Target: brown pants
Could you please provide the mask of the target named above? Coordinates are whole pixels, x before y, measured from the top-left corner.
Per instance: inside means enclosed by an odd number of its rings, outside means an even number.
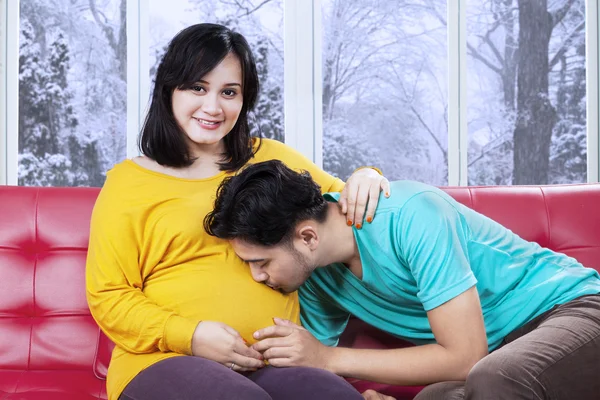
[[[500,347],[477,363],[470,372],[466,381],[437,383],[427,386],[414,400],[473,400],[543,400],[600,400],[600,295],[592,295],[578,298],[549,310],[507,336]]]

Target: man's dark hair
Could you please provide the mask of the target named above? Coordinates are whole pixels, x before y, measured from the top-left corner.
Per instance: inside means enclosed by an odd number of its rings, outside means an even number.
[[[327,218],[327,202],[322,196],[319,185],[314,182],[308,172],[296,172],[285,166],[281,161],[272,160],[251,165],[245,168],[237,175],[225,179],[218,188],[214,210],[207,215],[204,221],[205,230],[211,235],[224,239],[241,239],[250,243],[266,246],[290,243],[295,227],[300,221],[311,219],[322,222]]]
[[[243,105],[235,126],[224,138],[225,149],[224,160],[220,165],[221,170],[234,171],[246,164],[254,154],[248,122],[248,111],[254,108],[259,90],[258,76],[255,62],[250,47],[243,36],[221,25],[204,23],[191,26],[178,33],[171,41],[158,67],[149,110],[145,120],[139,142],[139,146],[142,153],[162,165],[173,167],[182,167],[191,165],[195,160],[189,151],[185,138],[185,133],[175,119],[172,108],[172,95],[175,89],[186,90],[192,87],[219,64],[229,54],[236,56],[241,64],[242,78]]]

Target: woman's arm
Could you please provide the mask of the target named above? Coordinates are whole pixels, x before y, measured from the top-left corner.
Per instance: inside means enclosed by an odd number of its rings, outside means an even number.
[[[111,197],[111,191],[103,189],[96,203],[92,215],[86,270],[86,290],[88,303],[93,317],[101,328],[113,342],[131,353],[149,353],[159,351],[171,351],[184,354],[191,354],[191,344],[194,331],[199,321],[184,318],[150,301],[143,293],[143,280],[139,262],[141,234],[135,228],[132,216],[124,212],[117,197]]]
[[[102,329],[114,343],[131,353],[172,352],[203,357],[218,362],[227,367],[241,372],[254,370],[264,365],[262,356],[256,351],[248,347],[239,333],[228,325],[214,321],[198,321],[182,317],[148,299],[142,291],[144,278],[140,264],[140,244],[144,240],[140,231],[144,226],[144,221],[124,212],[117,196],[109,196],[110,190],[102,191],[92,214],[90,239],[87,262],[86,285],[88,302],[92,315]],[[143,201],[139,201],[136,208],[140,207]]]

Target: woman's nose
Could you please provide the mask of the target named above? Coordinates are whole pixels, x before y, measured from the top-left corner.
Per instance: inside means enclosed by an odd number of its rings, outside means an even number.
[[[218,95],[214,95],[210,93],[203,97],[202,111],[210,115],[219,115],[222,111]]]

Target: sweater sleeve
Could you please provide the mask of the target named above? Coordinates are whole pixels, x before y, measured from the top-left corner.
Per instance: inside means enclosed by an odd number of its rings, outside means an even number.
[[[321,186],[321,193],[334,192],[341,192],[346,184],[341,180],[331,175],[323,170],[298,151],[287,145],[273,140],[263,139],[263,147],[260,152],[263,157],[258,158],[256,162],[265,161],[271,159],[277,159],[283,162],[289,167],[295,170],[304,170],[310,173],[314,181]]]
[[[157,352],[173,352],[191,355],[192,336],[199,321],[184,318],[167,309],[159,306],[146,297],[143,292],[143,279],[139,260],[141,237],[141,231],[136,229],[144,221],[137,221],[133,215],[127,212],[119,193],[122,188],[111,188],[108,179],[95,205],[92,215],[86,269],[86,295],[92,315],[100,327],[113,342],[129,352],[137,354]]]

